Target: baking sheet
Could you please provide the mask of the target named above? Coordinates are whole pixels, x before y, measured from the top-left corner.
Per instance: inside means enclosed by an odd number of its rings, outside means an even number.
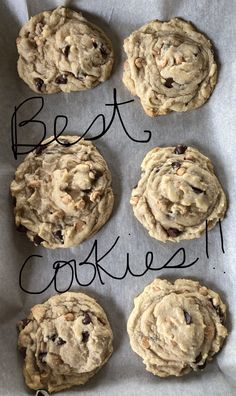
[[[39,294],[29,294],[19,287],[19,273],[25,261],[30,255],[42,255],[28,261],[22,273],[21,286],[27,291],[37,293],[45,289],[54,275],[53,264],[57,261],[76,260],[80,283],[89,283],[92,277],[91,266],[80,266],[92,250],[96,239],[99,259],[107,252],[119,236],[117,243],[111,251],[99,264],[115,277],[121,277],[125,272],[128,252],[132,272],[137,275],[144,273],[146,252],[152,251],[154,256],[153,268],[140,277],[135,277],[129,274],[122,280],[113,279],[100,268],[103,285],[97,271],[95,279],[89,286],[80,286],[74,281],[72,289],[85,292],[96,298],[108,314],[114,334],[114,353],[106,366],[85,386],[73,388],[58,395],[72,395],[78,392],[83,395],[147,395],[162,394],[166,396],[179,395],[236,395],[236,310],[235,221],[236,211],[234,174],[236,137],[234,108],[236,79],[235,72],[236,1],[222,0],[137,0],[121,1],[87,0],[76,1],[30,0],[1,0],[0,49],[0,95],[1,100],[0,191],[1,230],[0,291],[0,395],[8,396],[32,394],[24,385],[22,374],[22,360],[16,348],[16,321],[24,317],[32,305],[43,301],[55,293],[54,285]],[[112,107],[104,104],[113,103],[114,87],[117,91],[117,100],[123,102],[133,99],[121,82],[123,62],[125,58],[122,48],[123,39],[146,22],[155,18],[165,20],[175,16],[190,20],[213,41],[220,66],[219,81],[210,100],[201,108],[188,113],[175,113],[153,119],[145,115],[137,97],[133,102],[120,107],[122,118],[130,135],[140,141],[146,138],[145,129],[153,132],[149,143],[138,143],[130,140],[124,131],[118,117],[104,136],[94,142],[106,159],[112,172],[115,203],[113,215],[105,227],[95,236],[77,248],[51,251],[35,246],[15,230],[9,188],[17,164],[23,160],[24,156],[14,159],[11,147],[11,118],[15,107],[30,97],[36,96],[19,78],[16,71],[17,52],[15,46],[15,39],[22,24],[31,16],[37,13],[63,4],[82,11],[85,16],[102,28],[111,37],[115,51],[116,63],[110,80],[94,89],[86,92],[44,96],[44,107],[39,116],[47,125],[47,136],[52,135],[54,118],[60,114],[68,116],[67,133],[80,134],[85,131],[97,114],[104,113],[107,123],[111,120]],[[222,351],[204,371],[179,378],[160,379],[145,371],[141,358],[131,351],[126,330],[126,322],[133,305],[133,298],[150,282],[158,276],[171,278],[189,277],[200,281],[220,292],[229,307],[228,327],[230,334]],[[144,229],[133,216],[129,200],[131,189],[136,184],[140,174],[140,163],[149,149],[157,145],[175,145],[180,143],[195,146],[213,160],[216,171],[229,199],[229,207],[226,218],[222,223],[225,253],[222,252],[221,239],[218,225],[208,235],[208,259],[205,238],[173,244],[162,244],[149,237]],[[37,125],[32,124],[18,131],[19,142],[36,144],[41,137]],[[67,264],[57,278],[57,288],[62,291],[68,287],[71,279],[71,270]],[[18,114],[23,119],[36,111],[38,105],[31,100]],[[87,136],[96,136],[101,128],[97,123]],[[187,268],[182,268],[197,259],[197,263]],[[187,259],[182,266],[184,250]],[[94,263],[94,253],[89,259]]]

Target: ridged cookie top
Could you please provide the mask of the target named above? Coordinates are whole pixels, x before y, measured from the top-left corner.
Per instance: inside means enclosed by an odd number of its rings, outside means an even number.
[[[171,111],[186,111],[191,110],[200,106],[208,99],[216,83],[217,73],[217,66],[214,59],[211,43],[204,35],[200,33],[189,23],[177,18],[174,18],[166,22],[155,20],[145,25],[138,30],[132,33],[124,42],[124,48],[127,55],[127,60],[125,64],[123,80],[128,89],[135,95],[139,96],[145,112],[150,116],[155,116],[165,114]]]
[[[59,7],[52,11],[46,11],[32,17],[22,28],[17,39],[17,48],[19,53],[18,70],[20,77],[28,84],[30,88],[36,92],[47,93],[79,91],[91,88],[106,80],[110,75],[114,59],[112,46],[110,41],[103,32],[103,31],[86,20],[81,13],[74,11],[64,7]]]
[[[208,361],[219,351],[227,334],[227,331],[224,325],[226,308],[218,294],[194,281],[186,279],[181,279],[177,280],[173,283],[163,279],[156,279],[150,284],[144,290],[134,301],[135,306],[128,320],[128,331],[130,338],[131,347],[136,353],[142,357],[147,370],[161,377],[165,377],[170,375],[179,376],[186,374],[193,370],[203,369]]]
[[[77,384],[82,384],[86,382],[103,366],[110,356],[112,352],[112,331],[104,311],[98,303],[93,299],[85,294],[81,293],[68,292],[63,294],[54,296],[44,303],[35,306],[31,309],[31,313],[26,320],[19,322],[19,330],[18,347],[25,353],[24,370],[23,370],[27,386],[33,389],[47,389],[50,393],[68,388]]]
[[[14,211],[16,224],[19,230],[27,233],[28,237],[36,244],[51,248],[76,246],[100,229],[108,219],[111,213],[114,199],[111,187],[111,174],[104,159],[92,143],[83,139],[72,145],[68,145],[79,140],[79,136],[65,136],[59,139],[63,145],[55,142],[48,144],[52,139],[50,138],[43,142],[41,147],[29,154],[16,170],[15,179],[11,185],[11,192],[16,202]]]
[[[142,164],[142,174],[137,186],[132,190],[131,203],[136,217],[148,230],[151,236],[163,242],[170,241],[177,242],[184,239],[191,239],[199,237],[206,230],[206,220],[209,229],[213,228],[219,219],[223,219],[226,209],[226,197],[222,188],[214,172],[213,166],[209,159],[203,155],[195,148],[183,146],[175,147],[157,147],[151,150],[145,157]]]

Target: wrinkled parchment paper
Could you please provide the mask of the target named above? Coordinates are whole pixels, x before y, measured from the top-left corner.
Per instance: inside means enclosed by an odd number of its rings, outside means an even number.
[[[157,395],[174,396],[193,395],[231,396],[236,394],[236,287],[235,242],[236,194],[234,177],[236,137],[234,108],[236,77],[235,71],[236,2],[224,0],[118,0],[61,1],[45,0],[1,0],[0,69],[1,120],[0,171],[1,251],[0,270],[0,396],[17,396],[31,394],[25,387],[22,375],[22,359],[16,348],[16,322],[27,314],[31,306],[44,300],[55,293],[53,285],[42,294],[27,294],[19,288],[19,274],[24,261],[31,255],[37,254],[43,257],[31,261],[24,272],[23,287],[29,291],[40,291],[48,285],[53,275],[53,263],[58,260],[76,260],[77,264],[85,260],[97,238],[99,258],[107,252],[119,235],[119,242],[100,264],[110,273],[120,277],[125,271],[127,252],[133,273],[140,274],[145,270],[145,252],[153,251],[155,268],[162,267],[181,246],[185,249],[187,263],[199,257],[198,263],[188,268],[164,268],[158,271],[150,271],[140,277],[134,277],[129,274],[122,280],[112,279],[102,272],[104,286],[97,277],[90,286],[80,287],[74,282],[72,289],[85,292],[96,298],[108,314],[114,333],[114,353],[106,366],[85,387],[76,387],[58,394],[65,395],[81,394],[85,396],[98,395]],[[103,113],[108,123],[113,109],[104,105],[113,101],[113,88],[117,88],[117,99],[122,102],[133,99],[121,82],[124,57],[122,46],[123,39],[150,19],[167,19],[178,16],[191,21],[214,42],[219,66],[219,80],[211,98],[203,107],[188,113],[175,113],[153,119],[145,115],[137,97],[134,102],[122,107],[121,111],[123,120],[129,133],[140,140],[145,137],[144,130],[152,130],[152,137],[149,143],[142,144],[131,141],[124,132],[118,117],[107,133],[95,143],[108,162],[112,173],[115,198],[114,212],[109,222],[97,235],[77,248],[51,251],[33,245],[26,237],[15,230],[9,188],[17,164],[23,160],[24,156],[14,159],[11,149],[11,117],[15,107],[31,96],[35,96],[18,76],[16,70],[17,53],[15,42],[20,27],[30,16],[62,4],[81,10],[85,16],[102,28],[112,39],[116,56],[116,63],[110,80],[94,89],[86,92],[43,96],[46,103],[39,117],[47,124],[47,136],[52,135],[54,118],[59,114],[66,114],[69,119],[67,133],[82,134],[98,113]],[[160,379],[145,371],[141,359],[131,351],[126,330],[126,322],[133,305],[133,298],[143,290],[144,286],[158,276],[171,278],[188,277],[199,280],[220,293],[229,306],[228,322],[229,336],[222,351],[204,371],[179,378]],[[174,244],[163,244],[152,239],[134,217],[129,202],[131,189],[136,184],[140,174],[140,164],[147,151],[157,145],[175,145],[181,143],[195,146],[212,159],[221,182],[228,195],[229,207],[226,218],[222,223],[225,254],[222,252],[218,225],[209,234],[208,259],[205,250],[205,238]],[[36,125],[32,125],[19,132],[19,138],[25,143],[38,141],[40,135]],[[66,267],[57,281],[62,291],[69,285],[70,272]],[[21,111],[22,117],[35,113],[35,106],[31,103]],[[78,267],[79,273],[84,281],[91,276],[89,269]],[[182,261],[178,255],[170,264],[175,265]],[[95,125],[89,136],[97,134]]]

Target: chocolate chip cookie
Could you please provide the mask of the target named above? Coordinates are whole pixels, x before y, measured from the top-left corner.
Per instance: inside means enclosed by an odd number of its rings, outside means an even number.
[[[92,143],[83,139],[79,140],[79,136],[66,136],[59,138],[60,143],[50,138],[46,140],[35,150],[29,154],[16,170],[15,179],[11,184],[11,192],[15,200],[15,221],[18,230],[26,233],[30,240],[39,245],[49,248],[66,248],[78,245],[95,233],[104,225],[111,215],[114,198],[111,186],[111,174],[104,159]]]
[[[36,305],[32,308],[29,316],[24,320],[19,322],[19,330],[18,347],[25,355],[23,371],[26,384],[30,389],[44,389],[50,392],[56,392],[70,387],[74,385],[78,385],[86,383],[107,361],[113,352],[112,343],[113,336],[111,328],[106,315],[101,306],[92,298],[85,294],[72,292],[68,292],[63,294],[54,296],[42,304]]]
[[[124,66],[123,82],[133,95],[137,95],[140,99],[145,112],[150,116],[156,116],[166,114],[172,111],[183,112],[197,108],[204,104],[212,92],[215,86],[217,78],[217,67],[214,57],[211,42],[202,34],[197,31],[190,23],[178,18],[174,18],[166,22],[155,20],[148,23],[130,35],[124,42],[124,49],[127,55],[127,60]]]
[[[219,220],[223,219],[227,206],[226,196],[214,172],[213,166],[210,160],[195,148],[179,145],[175,147],[157,147],[151,150],[145,157],[141,165],[142,173],[141,178],[137,186],[132,191],[131,202],[135,216],[144,226],[148,230],[149,235],[163,242],[169,241],[176,242],[200,237],[207,227],[211,230]]]
[[[221,348],[228,331],[224,325],[226,313],[226,307],[218,294],[195,281],[180,278],[173,283],[163,279],[156,279],[144,289],[144,290],[134,301],[134,308],[129,318],[127,328],[132,349],[142,358],[147,370],[160,377],[175,376],[181,376],[190,372],[204,369],[206,365]]]
[[[62,92],[80,91],[92,88],[109,78],[112,68],[114,60],[112,45],[102,30],[85,19],[82,14],[64,7],[59,7],[52,11],[46,11],[32,17],[22,28],[17,39],[17,47],[19,55],[18,66],[18,71],[19,75],[33,91],[48,94],[64,91]]]

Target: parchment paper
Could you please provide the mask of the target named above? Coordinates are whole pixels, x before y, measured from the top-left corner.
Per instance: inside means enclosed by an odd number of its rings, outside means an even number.
[[[1,19],[0,26],[1,129],[0,206],[1,215],[0,304],[1,315],[0,330],[0,395],[15,396],[30,394],[24,384],[22,373],[22,360],[16,348],[16,322],[27,314],[31,306],[44,300],[56,293],[53,285],[42,294],[27,294],[19,288],[19,272],[25,260],[34,253],[44,257],[31,262],[24,274],[24,286],[27,290],[40,291],[49,283],[53,275],[53,263],[57,260],[76,260],[77,264],[87,257],[96,238],[98,242],[98,253],[101,258],[120,235],[118,243],[102,262],[108,272],[121,277],[126,267],[126,253],[130,252],[130,266],[135,274],[143,273],[145,267],[145,256],[147,251],[153,251],[155,267],[161,267],[181,247],[185,248],[187,263],[199,257],[198,263],[188,268],[165,268],[159,271],[150,271],[141,277],[133,277],[129,274],[122,280],[114,280],[102,273],[105,284],[101,284],[98,277],[89,287],[80,287],[74,282],[72,289],[85,292],[96,298],[108,314],[114,333],[114,352],[108,364],[84,387],[76,387],[58,395],[72,395],[78,393],[85,396],[98,395],[163,395],[167,396],[192,395],[236,396],[236,289],[235,240],[236,194],[234,177],[236,137],[235,122],[235,72],[236,2],[224,0],[140,0],[136,1],[110,0],[71,1],[35,0],[0,0]],[[139,139],[145,138],[144,130],[152,130],[151,142],[144,144],[132,142],[125,134],[117,117],[107,134],[95,143],[106,159],[112,172],[115,197],[115,208],[110,221],[96,236],[73,249],[50,251],[33,245],[26,237],[15,230],[9,187],[17,165],[23,160],[24,156],[14,159],[11,149],[11,117],[15,107],[29,97],[36,96],[19,78],[16,71],[17,54],[15,42],[19,29],[28,17],[45,10],[53,8],[62,3],[82,11],[85,16],[102,28],[111,38],[116,52],[116,64],[110,80],[91,91],[69,94],[59,94],[44,96],[45,106],[39,117],[47,124],[47,136],[52,135],[54,118],[59,114],[66,114],[69,119],[67,133],[82,134],[98,113],[104,113],[109,123],[112,110],[106,103],[112,103],[113,88],[117,88],[117,97],[120,102],[133,99],[121,82],[124,57],[122,46],[123,39],[146,22],[155,18],[165,20],[175,16],[190,20],[213,41],[220,67],[219,80],[212,97],[202,108],[188,113],[175,113],[153,119],[145,115],[137,97],[134,102],[121,108],[122,117],[130,134]],[[126,330],[126,322],[133,305],[133,299],[150,282],[157,276],[172,278],[187,277],[199,280],[220,293],[229,306],[228,325],[230,334],[222,351],[204,371],[179,378],[160,379],[145,371],[141,358],[131,351]],[[152,239],[134,217],[129,203],[130,193],[140,175],[140,163],[149,149],[157,145],[175,145],[179,143],[196,146],[213,161],[216,171],[229,199],[229,207],[226,218],[222,223],[225,253],[222,253],[218,225],[209,234],[209,260],[205,252],[205,238],[174,244],[163,244]],[[36,125],[32,125],[18,133],[23,142],[38,141],[40,135]],[[68,286],[70,273],[66,267],[58,284],[62,290]],[[31,114],[35,111],[33,104],[22,110],[22,117]],[[92,275],[80,266],[84,280]],[[173,260],[172,265],[182,261],[179,256]],[[95,126],[89,135],[96,136]]]

